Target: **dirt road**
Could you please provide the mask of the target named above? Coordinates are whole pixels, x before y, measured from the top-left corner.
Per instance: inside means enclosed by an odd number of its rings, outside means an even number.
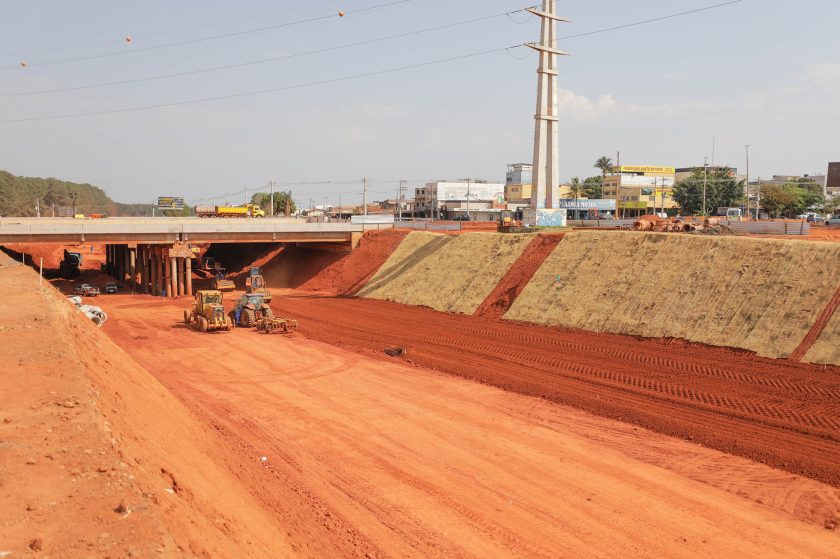
[[[665,436],[547,402],[386,359],[375,359],[298,336],[290,339],[239,329],[231,333],[199,334],[177,322],[185,303],[122,295],[100,300],[111,316],[105,331],[197,414],[241,442],[240,447],[265,458],[254,467],[270,469],[280,484],[297,486],[324,504],[322,519],[333,539],[345,542],[344,533],[355,533],[376,556],[441,557],[629,557],[790,556],[831,557],[836,551],[839,536],[801,508],[836,514],[840,499],[833,488]],[[362,326],[347,333],[353,340],[372,336]],[[270,502],[272,484],[252,487]],[[332,302],[336,309],[347,309],[342,300]],[[312,300],[296,299],[296,305],[312,305]],[[465,361],[474,358],[469,351],[461,351]],[[705,482],[684,475],[689,470]],[[258,479],[244,472],[241,480]],[[290,309],[291,300],[276,306]],[[307,316],[306,324],[322,324]],[[354,542],[346,541],[349,556]]]
[[[301,321],[301,332],[314,339],[355,349],[359,348],[379,354],[388,345],[406,345],[410,362],[522,393],[537,396],[629,422],[798,473],[840,487],[840,370],[758,357],[747,352],[692,344],[678,340],[638,339],[627,336],[577,332],[443,313],[381,301],[310,296],[291,293],[274,304],[280,311]]]

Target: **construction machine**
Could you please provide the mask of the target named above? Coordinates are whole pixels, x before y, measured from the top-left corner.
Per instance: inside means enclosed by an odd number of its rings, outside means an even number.
[[[218,291],[225,292],[233,291],[235,288],[235,283],[231,280],[227,278],[226,269],[218,267],[213,270],[215,274],[213,282],[213,288]]]
[[[198,290],[195,295],[195,299],[190,310],[184,310],[184,323],[188,325],[192,323],[194,328],[198,331],[203,332],[218,330],[223,330],[228,331],[232,330],[235,326],[231,318],[224,313],[223,298],[223,294],[217,290]]]
[[[248,278],[246,278],[246,294],[257,294],[262,296],[266,303],[270,303],[272,299],[272,295],[268,288],[267,288],[265,280],[261,274],[261,268],[256,266],[250,267],[250,272]]]
[[[78,277],[80,274],[80,270],[83,260],[83,255],[79,252],[71,252],[65,249],[64,251],[63,258],[60,262],[59,266],[60,276],[66,279],[72,279]]]
[[[262,318],[273,319],[274,315],[268,303],[262,295],[253,293],[249,294],[247,293],[242,295],[232,311],[229,314],[230,319],[238,326],[249,328],[255,326]]]
[[[499,220],[497,226],[497,232],[519,232],[523,225],[521,221],[515,219],[513,213],[509,210],[503,210],[500,214]]]

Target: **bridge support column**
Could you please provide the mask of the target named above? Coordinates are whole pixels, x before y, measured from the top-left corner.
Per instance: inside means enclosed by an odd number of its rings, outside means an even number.
[[[186,282],[185,291],[186,296],[191,297],[193,296],[192,287],[192,268],[191,270],[192,262],[192,258],[185,258],[185,284]]]
[[[167,297],[172,297],[172,288],[171,290],[172,280],[171,267],[169,264],[167,251],[161,246],[161,265],[163,269],[162,279],[164,279],[162,289],[166,290]]]
[[[138,254],[140,269],[140,293],[144,294],[148,292],[148,264],[147,257],[148,245],[141,245],[138,249]]]
[[[137,278],[137,248],[128,248],[129,256],[129,267],[130,281],[132,286],[135,291],[139,291],[139,286]]]
[[[156,247],[157,273],[157,290],[156,295],[162,295],[165,287],[165,277],[166,279],[165,268],[163,258],[162,247]]]
[[[185,276],[185,258],[178,258],[176,259],[178,271],[178,296],[183,297],[185,293],[185,285],[186,281]]]
[[[114,276],[117,281],[122,284],[124,280],[123,272],[124,260],[122,253],[122,245],[114,245],[114,250],[115,264],[114,262],[115,271]]]
[[[130,272],[131,268],[130,263],[130,250],[127,245],[122,245],[122,257],[123,267],[122,280],[127,286],[131,286]]]
[[[170,297],[174,298],[178,296],[179,287],[177,258],[175,257],[170,257],[171,276],[170,289]]]

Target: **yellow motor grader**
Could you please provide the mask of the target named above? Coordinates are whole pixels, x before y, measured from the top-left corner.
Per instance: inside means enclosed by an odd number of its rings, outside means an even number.
[[[196,294],[191,310],[184,310],[184,323],[188,325],[192,323],[194,328],[198,331],[203,332],[218,330],[231,331],[235,326],[230,317],[225,314],[223,303],[223,296],[221,292],[216,290],[198,290]]]

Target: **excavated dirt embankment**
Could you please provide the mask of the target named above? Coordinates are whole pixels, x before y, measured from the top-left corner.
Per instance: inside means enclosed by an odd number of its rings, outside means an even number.
[[[412,232],[406,237],[372,278],[357,292],[360,297],[387,300],[412,305],[429,307],[439,311],[473,314],[491,293],[534,238],[530,235],[486,233],[482,232],[457,235],[446,235],[421,232]]]
[[[787,358],[799,347],[840,287],[840,244],[730,237],[720,238],[648,233],[592,231],[568,233],[505,314],[506,319],[586,330],[650,337],[677,338],[708,344],[746,349],[766,357]],[[836,338],[838,325],[835,317],[807,359],[840,364],[840,344],[829,347]]]
[[[7,256],[0,253],[0,285],[5,293],[14,293],[14,304],[0,306],[0,452],[0,501],[0,550],[24,557],[36,552],[55,557],[262,557],[295,555],[285,532],[242,483],[253,474],[258,457],[233,452],[220,433],[195,419],[175,397],[98,329],[56,290],[25,266],[9,265]],[[143,337],[138,335],[134,343],[143,344]],[[21,320],[20,308],[25,308],[25,320]],[[184,362],[183,367],[202,366]]]

